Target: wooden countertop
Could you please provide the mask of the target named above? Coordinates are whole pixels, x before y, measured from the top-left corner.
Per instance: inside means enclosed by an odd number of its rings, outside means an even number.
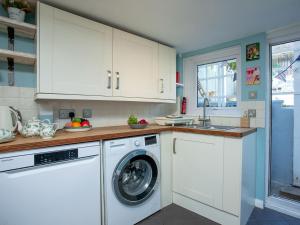
[[[220,136],[233,137],[240,138],[252,133],[256,132],[256,128],[238,128],[232,129],[228,131],[208,130],[203,130],[191,128],[181,127],[174,127],[154,125],[151,125],[144,129],[138,130],[131,129],[127,126],[113,126],[109,127],[95,128],[89,131],[85,132],[78,132],[72,133],[61,130],[57,132],[54,138],[50,139],[44,139],[37,137],[25,138],[19,135],[17,136],[15,141],[7,143],[0,144],[0,153],[4,153],[18,151],[28,150],[40,148],[71,144],[103,140],[106,140],[120,138],[143,135],[158,133],[165,131],[169,131],[186,132],[199,134]]]

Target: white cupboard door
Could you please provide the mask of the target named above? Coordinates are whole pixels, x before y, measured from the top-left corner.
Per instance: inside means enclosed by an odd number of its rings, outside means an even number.
[[[223,159],[222,138],[212,138],[208,136],[180,134],[182,135],[174,135],[175,141],[174,139],[173,170],[173,191],[187,197],[213,207],[220,209],[222,209],[223,170]]]
[[[158,98],[157,91],[158,87],[157,83],[158,77],[158,43],[154,42],[120,30],[114,29],[113,32],[113,55],[114,77],[114,84],[113,95],[123,97],[154,98]]]
[[[112,96],[112,45],[112,28],[84,18],[53,8],[52,9],[52,17],[51,32],[46,31],[50,37],[45,39],[41,38],[40,45],[45,46],[49,45],[53,46],[45,54],[48,59],[51,54],[51,75],[52,93],[65,94],[90,95],[95,95]],[[41,23],[41,33],[48,27],[43,28]],[[40,73],[43,77],[43,68],[40,68]],[[40,14],[43,15],[42,9]],[[51,6],[45,6],[49,8]]]
[[[159,98],[162,99],[167,99],[176,100],[176,50],[167,46],[159,44]]]

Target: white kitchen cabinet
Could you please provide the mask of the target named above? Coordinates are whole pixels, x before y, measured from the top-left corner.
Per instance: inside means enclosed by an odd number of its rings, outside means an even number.
[[[173,180],[172,185],[173,195],[172,199],[174,203],[179,205],[223,225],[245,225],[254,207],[255,195],[256,136],[255,132],[242,138],[235,138],[175,132],[173,134],[173,167],[172,176]]]
[[[202,135],[175,133],[174,136],[173,170],[173,191],[208,205],[221,209],[222,207],[222,195],[223,173],[223,137],[215,137]]]
[[[161,190],[161,206],[162,208],[172,204],[173,200],[172,199],[172,173],[173,175],[172,168],[173,168],[172,163],[172,153],[173,155],[172,148],[172,136],[173,136],[172,132],[164,132],[160,134],[161,152],[161,161],[160,159],[161,165],[161,186],[160,184]]]
[[[159,66],[158,64],[159,72],[159,98],[163,99],[167,99],[176,100],[176,50],[167,46],[160,44],[159,45],[159,55],[158,53],[159,61]]]
[[[101,24],[38,2],[37,7],[37,86],[36,99],[99,100],[130,101],[176,103],[176,96],[175,69],[176,63],[175,50],[166,46],[160,45],[156,42]]]
[[[40,93],[68,95],[79,95],[112,96],[111,72],[112,68],[112,28],[58,9],[52,7],[39,2],[39,19],[38,23],[39,31],[38,38],[39,46],[38,85],[37,92]]]
[[[114,96],[126,97],[157,98],[158,80],[158,43],[151,41],[129,33],[115,29],[113,31],[113,63],[115,80],[114,78],[114,88],[113,92]]]

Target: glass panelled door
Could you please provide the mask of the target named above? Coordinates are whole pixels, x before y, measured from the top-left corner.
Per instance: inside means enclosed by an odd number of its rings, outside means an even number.
[[[270,190],[269,194],[272,196],[290,199],[296,201],[300,201],[300,41],[295,41],[293,42],[285,43],[271,46],[272,62],[272,111],[271,122],[272,126],[271,131],[271,142],[270,161],[271,165],[270,178]]]

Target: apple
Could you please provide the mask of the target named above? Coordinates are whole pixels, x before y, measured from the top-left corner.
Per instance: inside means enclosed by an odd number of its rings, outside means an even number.
[[[87,120],[83,120],[85,121],[81,122],[81,126],[84,127],[90,127],[90,122]]]
[[[148,122],[144,119],[142,119],[137,123],[142,124],[148,124]]]

